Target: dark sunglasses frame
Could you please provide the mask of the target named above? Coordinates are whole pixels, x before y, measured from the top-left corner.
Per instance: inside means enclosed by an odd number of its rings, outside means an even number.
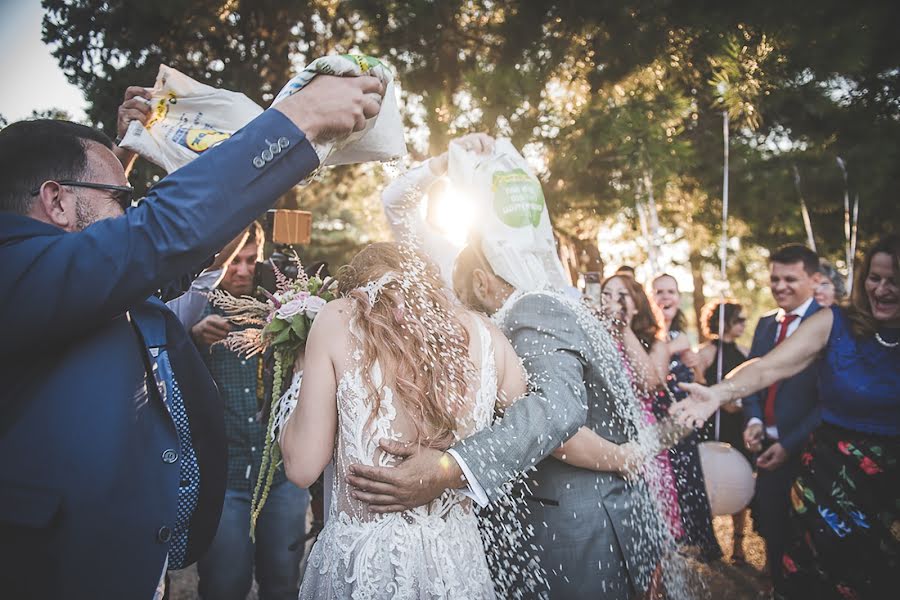
[[[129,186],[122,186],[107,184],[69,180],[63,180],[54,182],[61,186],[79,187],[84,188],[101,190],[113,192],[116,202],[125,210],[131,206],[134,198],[135,191],[133,187]],[[43,184],[30,192],[32,196],[38,195]]]

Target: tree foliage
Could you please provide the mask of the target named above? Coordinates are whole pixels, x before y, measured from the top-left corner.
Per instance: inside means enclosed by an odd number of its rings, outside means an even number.
[[[46,0],[45,37],[70,80],[84,90],[90,103],[88,119],[109,129],[125,86],[151,82],[163,62],[211,85],[239,90],[264,106],[297,65],[326,52],[359,50],[385,58],[398,72],[414,155],[441,152],[453,136],[477,129],[508,136],[538,157],[555,226],[568,238],[591,241],[610,218],[627,214],[639,238],[638,215],[658,216],[661,241],[688,243],[697,281],[716,263],[722,201],[723,112],[729,114],[731,165],[730,226],[736,251],[731,269],[735,276],[758,276],[745,268],[761,248],[806,239],[799,209],[800,194],[808,204],[819,250],[833,260],[843,257],[843,177],[836,158],[847,162],[849,195],[860,199],[860,238],[864,240],[895,229],[900,212],[896,198],[900,124],[900,40],[892,30],[900,15],[900,5],[872,0],[851,3],[829,0],[733,4],[700,0],[648,0],[611,3],[469,0],[353,0],[346,2],[322,0],[160,0],[152,4],[121,0]],[[299,205],[318,206],[316,218],[336,226],[319,230],[316,241],[338,258],[342,245],[384,234],[371,228],[383,179],[378,170],[343,169],[299,192]]]

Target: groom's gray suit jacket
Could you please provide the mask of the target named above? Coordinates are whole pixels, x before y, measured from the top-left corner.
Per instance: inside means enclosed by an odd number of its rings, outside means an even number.
[[[599,597],[627,599],[644,586],[653,561],[635,523],[645,520],[644,511],[635,508],[635,491],[621,476],[573,467],[548,455],[582,426],[615,443],[623,443],[633,436],[632,426],[619,408],[623,400],[616,400],[614,395],[636,402],[614,342],[601,326],[586,330],[569,301],[548,293],[524,294],[499,316],[501,326],[521,358],[529,375],[533,392],[510,407],[498,423],[459,443],[454,449],[460,455],[492,502],[502,494],[502,485],[531,466],[535,467],[525,478],[528,507],[523,519],[534,528],[541,563],[547,574],[553,598]],[[609,338],[592,344],[588,336],[599,333]],[[612,350],[600,354],[598,346]]]

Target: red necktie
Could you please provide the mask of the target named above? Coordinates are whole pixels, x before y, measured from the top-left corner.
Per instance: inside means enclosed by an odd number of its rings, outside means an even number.
[[[765,425],[768,427],[776,425],[775,408],[775,399],[780,382],[776,382],[768,387],[764,410],[764,415]],[[775,345],[780,344],[787,337],[787,333],[789,326],[795,319],[799,318],[799,315],[793,314],[786,314],[783,318],[778,336]]]

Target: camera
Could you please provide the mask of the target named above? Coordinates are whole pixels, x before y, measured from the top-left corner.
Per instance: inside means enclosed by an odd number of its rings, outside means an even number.
[[[254,278],[254,290],[261,287],[273,294],[276,290],[276,280],[273,265],[288,279],[295,279],[298,275],[297,265],[289,259],[290,246],[309,244],[311,239],[312,214],[307,211],[279,209],[271,209],[266,214],[264,225],[265,237],[273,243],[273,251],[268,261],[257,263]]]

